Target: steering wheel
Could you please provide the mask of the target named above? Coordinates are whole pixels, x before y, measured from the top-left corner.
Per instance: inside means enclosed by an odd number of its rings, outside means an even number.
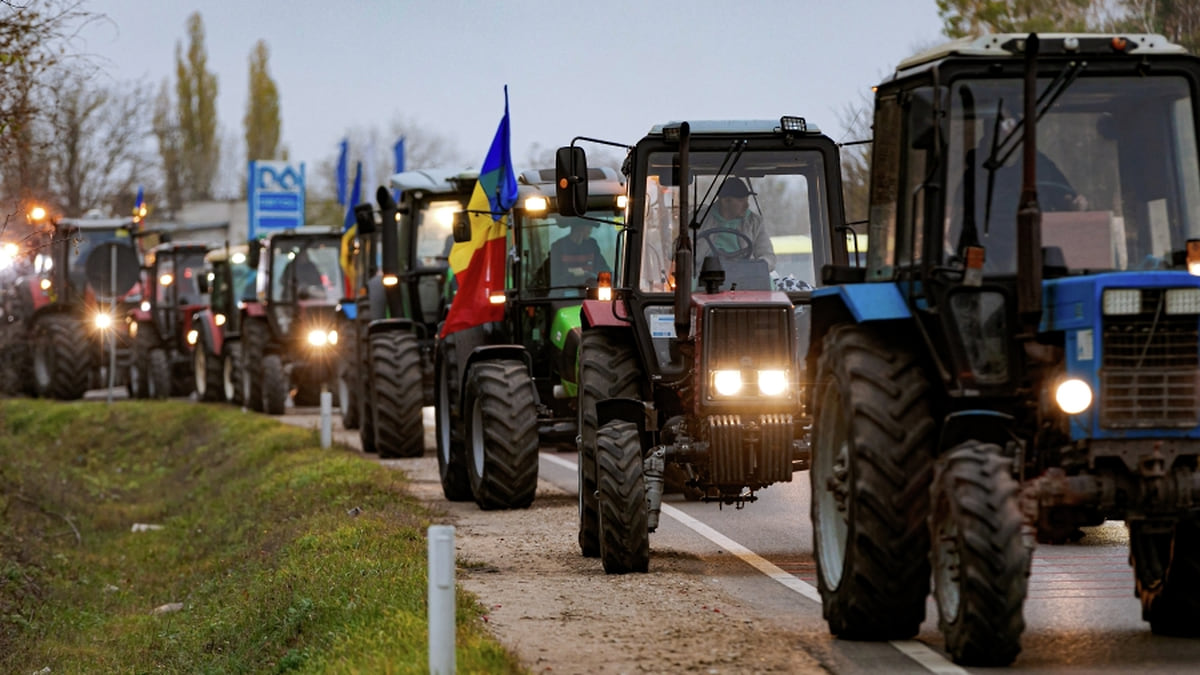
[[[710,251],[722,259],[750,259],[752,255],[754,242],[749,236],[739,230],[719,228],[721,229],[711,229],[699,232],[698,238],[706,243]],[[734,235],[738,246],[732,251],[726,251],[716,245],[714,237],[726,234]]]

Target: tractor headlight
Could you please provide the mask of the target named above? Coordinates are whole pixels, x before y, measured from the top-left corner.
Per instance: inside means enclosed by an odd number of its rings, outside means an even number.
[[[782,370],[758,370],[758,384],[760,392],[764,395],[770,397],[778,396],[782,394],[787,390],[788,380],[786,371]]]
[[[219,327],[224,326],[227,320],[225,314],[221,313],[216,313],[214,319],[215,325]]]
[[[1088,409],[1092,402],[1092,392],[1090,387],[1084,380],[1073,378],[1060,382],[1055,391],[1055,400],[1062,411],[1068,414],[1078,414]]]
[[[1200,288],[1174,288],[1166,290],[1166,306],[1165,310],[1167,314],[1200,314]]]
[[[194,329],[187,331],[186,338],[187,344],[194,346],[198,341],[198,331]]]
[[[336,343],[336,335],[331,340],[330,332],[320,329],[315,329],[308,332],[307,339],[310,345],[317,347],[322,347],[328,344]]]
[[[717,394],[724,396],[731,396],[735,395],[741,391],[743,383],[740,371],[736,370],[718,370],[713,372],[713,385]]]
[[[112,317],[107,313],[103,312],[99,312],[93,316],[93,322],[95,327],[101,330],[106,330],[110,328],[112,324]]]
[[[1142,298],[1141,289],[1106,289],[1103,293],[1103,315],[1120,315],[1137,314],[1141,312]]]

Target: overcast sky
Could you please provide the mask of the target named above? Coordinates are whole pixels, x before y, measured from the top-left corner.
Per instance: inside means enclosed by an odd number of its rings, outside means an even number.
[[[376,128],[386,134],[398,117],[451,139],[473,167],[481,163],[503,111],[503,85],[509,86],[513,158],[520,165],[535,143],[547,149],[567,144],[578,134],[632,144],[654,124],[673,120],[805,116],[836,140],[846,140],[842,120],[846,106],[860,103],[901,58],[942,41],[935,0],[474,0],[91,0],[86,8],[109,17],[84,31],[84,46],[116,81],[144,79],[155,86],[174,75],[175,44],[187,46],[186,19],[195,10],[203,16],[210,70],[219,78],[218,113],[223,130],[240,139],[247,98],[249,55],[258,38],[269,43],[269,70],[280,91],[283,145],[310,167],[336,156],[338,143],[348,130]]]

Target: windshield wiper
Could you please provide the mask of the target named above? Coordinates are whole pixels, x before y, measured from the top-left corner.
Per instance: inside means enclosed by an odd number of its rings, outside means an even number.
[[[719,190],[719,186],[723,185],[725,180],[729,177],[748,144],[748,140],[740,139],[732,142],[716,173],[716,179],[709,185],[702,199],[697,202],[697,207],[692,215],[693,219],[688,225],[694,233],[699,229],[701,223],[705,221],[715,202],[713,195],[714,190]],[[703,207],[703,215],[698,218],[694,217],[699,214]]]

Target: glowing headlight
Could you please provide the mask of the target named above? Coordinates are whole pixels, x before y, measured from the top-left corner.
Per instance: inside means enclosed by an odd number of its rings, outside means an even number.
[[[102,312],[95,314],[93,319],[95,327],[101,330],[107,330],[112,324],[112,318],[109,314]]]
[[[135,321],[129,323],[129,334],[131,338],[136,338],[138,331],[138,323]]]
[[[758,373],[758,384],[760,392],[764,395],[773,397],[783,394],[787,389],[788,384],[786,371],[782,370],[760,370]]]
[[[174,280],[173,275],[169,273],[163,273],[159,278],[159,284],[163,286],[168,286],[172,284]]]
[[[151,303],[147,300],[143,300],[140,304],[141,311],[148,312],[151,308]]]
[[[1141,289],[1108,289],[1103,292],[1103,314],[1108,315],[1124,315],[1140,313],[1142,302]]]
[[[246,262],[246,254],[239,252],[232,254],[231,259],[234,264],[242,264]]]
[[[334,345],[338,344],[338,333],[335,329],[328,332],[328,338],[329,344]]]
[[[318,329],[309,331],[307,338],[311,345],[320,347],[331,343],[330,336],[326,331]]]
[[[217,326],[224,326],[227,320],[225,315],[221,313],[217,313],[214,317],[214,321]]]
[[[44,291],[48,291],[51,287],[52,283],[50,279],[42,279],[39,284],[40,288]]]
[[[198,331],[194,329],[187,332],[186,336],[186,340],[189,345],[196,345],[198,341]]]
[[[740,371],[736,370],[718,370],[713,372],[713,386],[718,394],[724,396],[731,396],[737,394],[742,388],[743,384]]]
[[[535,212],[543,212],[547,210],[548,205],[548,201],[545,197],[539,196],[529,196],[524,203],[524,207],[526,211]]]
[[[1069,379],[1060,383],[1055,391],[1055,399],[1061,410],[1068,414],[1077,414],[1086,410],[1090,407],[1092,400],[1092,392],[1090,386],[1081,379]]]
[[[1167,314],[1200,314],[1200,288],[1173,288],[1166,291],[1166,304],[1165,310]]]
[[[388,287],[393,287],[398,285],[398,276],[393,274],[387,274],[382,276],[382,282],[383,286]]]
[[[489,296],[489,302],[492,304],[504,304],[507,298],[505,293],[503,291],[499,292],[493,293]]]

